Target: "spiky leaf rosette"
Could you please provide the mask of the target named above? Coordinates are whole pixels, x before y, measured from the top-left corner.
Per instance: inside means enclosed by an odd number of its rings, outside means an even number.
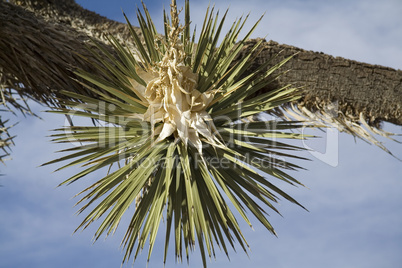
[[[122,242],[125,249],[124,262],[133,254],[135,258],[149,240],[149,258],[151,254],[162,217],[166,220],[165,262],[171,233],[174,234],[176,256],[181,262],[184,248],[188,259],[190,250],[198,243],[204,266],[206,266],[206,255],[215,255],[215,244],[228,255],[228,245],[234,248],[237,241],[245,252],[248,245],[241,231],[233,209],[251,226],[247,212],[251,212],[270,232],[276,233],[266,217],[263,205],[279,213],[273,204],[281,197],[297,204],[294,199],[274,185],[272,178],[292,184],[301,184],[283,171],[298,169],[297,165],[284,161],[285,158],[299,158],[292,153],[301,148],[278,141],[278,139],[302,139],[302,135],[292,131],[303,126],[300,122],[254,121],[250,119],[261,112],[272,109],[297,98],[296,89],[287,86],[259,95],[254,94],[276,79],[271,74],[283,65],[286,60],[267,70],[268,63],[264,63],[252,74],[244,73],[259,50],[260,43],[256,44],[252,53],[232,66],[231,64],[258,23],[238,42],[238,37],[247,18],[236,20],[219,45],[218,41],[226,15],[221,20],[208,8],[198,42],[190,30],[189,2],[185,6],[185,24],[181,27],[175,0],[171,6],[171,19],[164,13],[165,30],[164,37],[158,35],[148,12],[144,5],[145,17],[138,11],[138,19],[144,39],[144,44],[128,22],[137,51],[129,51],[113,37],[109,37],[110,43],[114,46],[117,58],[103,50],[101,54],[93,49],[98,61],[92,63],[105,75],[101,78],[83,71],[77,72],[84,80],[87,88],[100,96],[96,99],[73,93],[67,95],[80,101],[63,100],[64,106],[69,108],[58,108],[56,112],[68,115],[88,117],[94,121],[105,123],[92,126],[71,126],[60,129],[53,136],[55,142],[79,141],[82,145],[63,150],[70,154],[46,164],[69,160],[73,161],[61,168],[82,164],[85,169],[61,184],[70,184],[97,170],[115,164],[104,177],[80,193],[83,197],[78,203],[83,205],[79,212],[92,208],[77,230],[84,229],[93,222],[101,218],[101,223],[95,235],[95,241],[103,234],[108,235],[114,231],[129,208],[135,204],[135,209]]]

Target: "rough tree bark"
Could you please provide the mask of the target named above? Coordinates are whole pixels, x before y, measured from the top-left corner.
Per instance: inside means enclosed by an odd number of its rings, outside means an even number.
[[[70,79],[75,76],[72,72],[75,68],[92,69],[76,52],[91,58],[85,47],[90,36],[110,50],[103,33],[110,33],[130,45],[130,36],[125,24],[112,21],[93,12],[84,9],[72,0],[12,0],[8,2],[0,1],[0,72],[3,76],[3,86],[22,90],[34,99],[50,104],[54,104],[54,98],[61,89],[87,93],[79,84]],[[264,50],[256,59],[252,69],[281,51],[278,61],[297,52],[299,53],[284,67],[291,70],[278,79],[278,85],[292,84],[303,87],[303,98],[297,103],[298,109],[319,112],[329,104],[336,102],[338,106],[337,112],[353,122],[364,120],[371,126],[378,127],[380,122],[385,121],[402,126],[402,71],[386,67],[358,62],[298,48],[270,41],[263,44]],[[245,55],[256,40],[250,40],[241,54]]]

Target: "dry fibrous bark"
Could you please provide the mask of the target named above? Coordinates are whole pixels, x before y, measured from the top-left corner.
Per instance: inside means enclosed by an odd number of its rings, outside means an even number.
[[[277,59],[273,63],[278,62],[289,56],[294,55],[293,59],[289,61],[285,67],[290,70],[282,75],[279,79],[279,84],[284,85],[290,83],[294,85],[303,87],[303,98],[298,105],[314,111],[331,103],[337,102],[339,111],[348,116],[358,118],[361,112],[370,125],[377,126],[382,121],[387,121],[402,126],[402,71],[382,66],[369,64],[332,56],[322,53],[309,51],[286,45],[279,44],[273,41],[263,43],[264,49],[255,61],[255,67],[279,53]],[[242,53],[246,55],[256,40],[252,40]]]
[[[56,104],[54,98],[60,90],[70,90],[91,95],[78,83],[71,79],[75,75],[71,72],[77,68],[91,70],[91,66],[77,54],[92,57],[85,47],[91,37],[103,45],[107,50],[112,51],[104,34],[109,33],[130,46],[130,35],[126,25],[118,22],[112,21],[93,12],[84,9],[72,0],[63,1],[59,0],[15,0],[7,2],[0,2],[0,65],[7,82],[5,86],[18,89],[23,85],[21,90],[32,98],[48,104]],[[382,120],[402,126],[402,71],[381,66],[368,64],[302,49],[270,41],[263,43],[263,52],[254,60],[253,69],[280,52],[273,64],[286,57],[298,53],[283,67],[290,70],[281,76],[277,82],[280,85],[292,84],[303,87],[303,97],[292,109],[298,113],[311,118],[314,112],[332,118],[325,121],[330,124],[341,123],[343,130],[363,138],[368,134],[357,135],[353,128],[366,123],[375,128],[379,127]],[[256,40],[250,40],[240,55],[246,55]],[[327,114],[328,106],[332,112]]]

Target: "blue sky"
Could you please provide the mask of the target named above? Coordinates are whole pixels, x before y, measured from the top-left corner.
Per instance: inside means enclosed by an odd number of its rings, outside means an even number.
[[[231,253],[231,262],[222,254],[218,253],[216,260],[209,261],[209,267],[320,267],[390,267],[399,267],[402,262],[402,175],[402,163],[374,146],[358,141],[347,135],[318,133],[324,138],[305,143],[317,151],[316,155],[304,154],[314,160],[303,164],[308,170],[293,174],[309,188],[296,188],[283,185],[284,189],[305,206],[309,212],[287,202],[282,202],[279,207],[283,217],[273,214],[268,218],[277,230],[278,237],[272,236],[254,219],[254,231],[243,224],[244,233],[251,247],[249,258],[242,252]],[[50,143],[49,130],[62,126],[64,122],[64,117],[40,112],[46,109],[36,104],[31,105],[43,119],[10,117],[13,122],[20,121],[11,131],[16,137],[11,160],[1,167],[0,192],[0,268],[38,267],[119,267],[123,256],[119,246],[125,226],[118,230],[115,235],[92,245],[91,239],[95,230],[94,226],[81,233],[71,234],[84,217],[74,215],[77,209],[73,207],[77,199],[71,198],[88,183],[82,182],[66,187],[56,188],[59,182],[78,171],[73,168],[62,172],[52,173],[56,166],[38,167],[42,163],[51,160],[60,146]],[[263,37],[303,48],[370,63],[402,69],[402,3],[398,1],[272,1],[263,0],[259,1],[230,1],[229,22],[251,11],[251,22],[265,12],[265,16],[253,37]],[[135,4],[140,5],[140,1],[129,0],[111,1],[81,1],[81,5],[113,19],[122,20],[121,7],[135,23]],[[191,2],[193,23],[200,26],[208,1]],[[169,1],[145,1],[150,10],[155,22],[161,26],[161,7],[169,5]],[[159,242],[154,251],[149,267],[162,267],[163,235],[159,235]],[[402,145],[386,140],[387,147],[398,157],[402,159]],[[187,264],[176,264],[171,250],[166,267],[187,267]],[[190,267],[202,267],[197,251],[190,259]],[[144,251],[133,267],[145,267],[147,255]],[[216,7],[223,11],[229,6],[228,1],[215,1]],[[385,124],[385,130],[401,133],[401,127]],[[326,151],[327,141],[334,145],[335,151]]]

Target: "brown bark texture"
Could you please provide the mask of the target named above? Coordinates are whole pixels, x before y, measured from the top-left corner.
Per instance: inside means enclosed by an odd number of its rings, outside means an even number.
[[[69,90],[85,94],[91,94],[70,77],[75,77],[73,71],[77,68],[92,70],[91,66],[79,54],[89,58],[93,56],[85,49],[91,37],[101,43],[107,50],[112,51],[104,35],[110,33],[130,47],[130,36],[127,25],[110,20],[95,13],[84,9],[72,0],[16,0],[8,2],[0,1],[0,70],[3,76],[3,86],[22,90],[34,99],[49,104],[57,104],[54,98],[58,96],[60,90]],[[370,126],[378,127],[383,120],[402,126],[402,71],[386,67],[368,64],[302,49],[287,45],[282,45],[272,41],[264,41],[262,53],[255,59],[250,71],[280,52],[273,64],[291,55],[297,53],[284,67],[288,71],[279,78],[277,85],[282,86],[288,84],[303,87],[303,98],[296,104],[299,110],[306,109],[312,112],[319,112],[331,103],[337,103],[337,113],[357,122],[363,118]],[[250,40],[239,56],[246,55],[256,40]]]

